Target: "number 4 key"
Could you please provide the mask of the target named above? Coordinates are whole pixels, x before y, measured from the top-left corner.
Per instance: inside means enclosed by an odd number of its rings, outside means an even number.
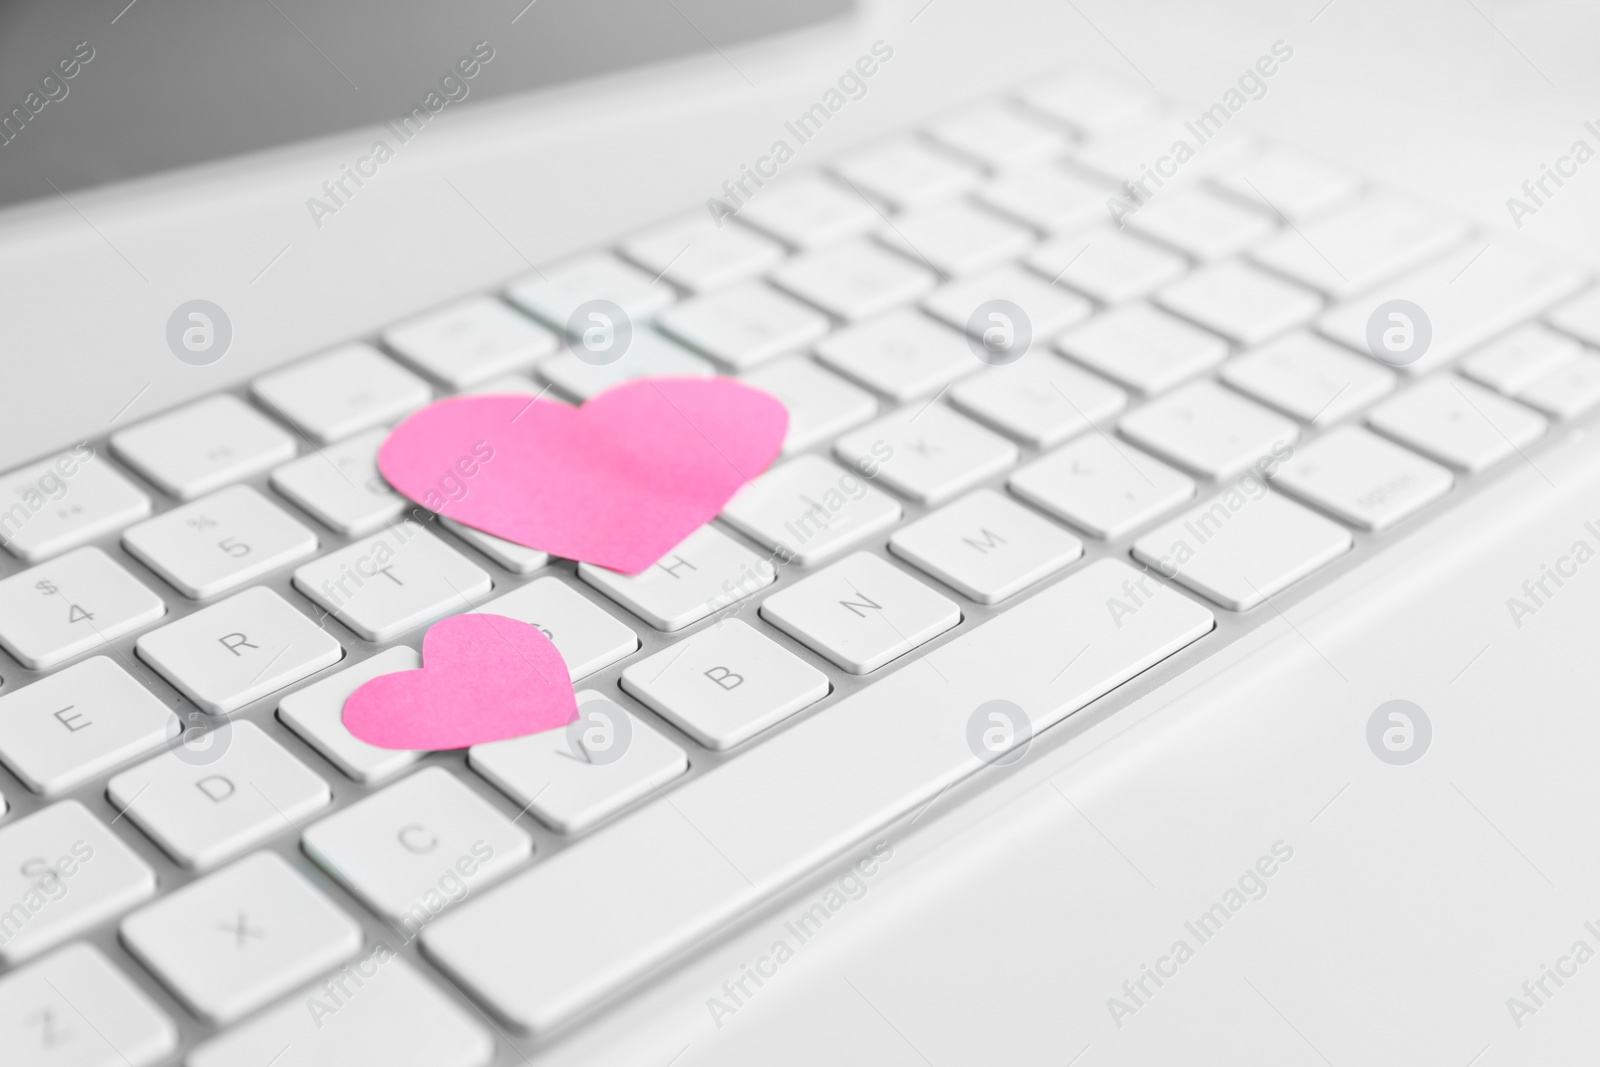
[[[0,644],[26,667],[33,669],[46,669],[160,619],[167,611],[162,600],[96,547],[84,547],[0,581]]]

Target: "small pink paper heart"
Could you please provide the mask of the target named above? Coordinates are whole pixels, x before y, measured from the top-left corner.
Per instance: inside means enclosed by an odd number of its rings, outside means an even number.
[[[566,664],[556,647],[538,628],[516,619],[490,614],[465,614],[446,618],[429,629],[423,640],[423,668],[378,676],[364,683],[346,699],[341,718],[354,737],[385,749],[449,750],[546,731],[568,724],[577,718],[575,695]]]
[[[654,378],[621,383],[579,407],[513,395],[480,395],[444,399],[418,411],[395,428],[378,453],[379,470],[396,490],[425,507],[483,532],[564,558],[588,562],[629,574],[641,573],[722,509],[734,492],[769,466],[780,450],[789,424],[786,408],[769,394],[727,378]]]

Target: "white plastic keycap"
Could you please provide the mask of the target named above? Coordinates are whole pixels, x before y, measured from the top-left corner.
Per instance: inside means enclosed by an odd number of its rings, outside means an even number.
[[[1110,310],[1057,338],[1056,347],[1069,357],[1127,387],[1147,395],[1162,392],[1221,363],[1227,355],[1227,344],[1219,338],[1143,303],[1134,303]]]
[[[42,670],[101,646],[161,618],[167,610],[163,601],[98,548],[88,545],[0,581],[0,643],[28,669]]]
[[[1576,340],[1536,323],[1522,326],[1476,350],[1463,360],[1461,369],[1466,376],[1503,394],[1515,395],[1556,372],[1580,355],[1584,349]]]
[[[766,471],[744,487],[730,501],[721,515],[726,522],[786,560],[808,565],[833,556],[895,525],[903,514],[900,504],[870,484],[860,472],[848,471],[815,455],[802,455]]]
[[[620,680],[624,689],[708,748],[721,751],[731,748],[825,697],[831,689],[827,676],[739,618],[727,618],[625,669]]]
[[[226,487],[210,496],[163,513],[127,529],[122,539],[126,549],[190,599],[204,599],[224,593],[315,553],[318,544],[315,533],[249,485]]]
[[[1354,541],[1349,531],[1257,483],[1251,487],[1234,486],[1140,537],[1133,545],[1133,556],[1165,577],[1173,578],[1224,607],[1240,612],[1254,607],[1347,552]]]
[[[572,324],[569,320],[584,304],[601,299],[616,305],[636,324],[643,324],[670,305],[675,298],[671,285],[657,279],[656,272],[644,272],[604,252],[592,252],[555,264],[515,282],[506,290],[510,300],[560,333],[580,332],[590,325],[587,320]]]
[[[1350,296],[1445,253],[1465,240],[1467,229],[1462,223],[1387,192],[1377,192],[1361,198],[1331,214],[1285,231],[1250,252],[1254,261],[1336,298]]]
[[[1305,423],[1320,425],[1337,423],[1392,391],[1398,378],[1394,372],[1373,359],[1359,355],[1307,332],[1296,332],[1225,362],[1219,374],[1227,384]]]
[[[679,630],[748,597],[776,580],[776,568],[770,560],[755,553],[709,523],[695,531],[638,575],[627,575],[588,563],[579,563],[578,574],[584,580],[657,629],[669,632]]]
[[[329,786],[256,725],[241,718],[216,729],[202,755],[183,745],[112,777],[107,789],[107,798],[177,862],[191,869],[208,870],[279,834],[296,834],[302,820],[331,802]]]
[[[557,349],[558,337],[491,296],[474,296],[391,327],[382,334],[385,344],[415,369],[453,389],[460,390],[501,375],[525,369]]]
[[[174,892],[122,921],[120,933],[123,944],[197,1015],[213,1023],[232,1022],[359,953],[362,942],[361,928],[275,853],[259,852]]]
[[[1353,198],[1360,188],[1360,180],[1352,173],[1313,156],[1277,145],[1269,145],[1256,155],[1213,175],[1211,180],[1222,189],[1251,204],[1266,203],[1274,213],[1296,222],[1302,222],[1326,213]]]
[[[0,979],[0,1048],[5,1048],[9,1067],[152,1067],[175,1051],[179,1034],[171,1019],[93,945],[79,941]]]
[[[1145,296],[1160,286],[1181,276],[1188,267],[1183,257],[1158,245],[1111,226],[1102,226],[1088,231],[1050,240],[1039,246],[1027,259],[1028,266],[1053,282],[1068,286],[1105,304],[1116,304]]]
[[[233,395],[221,393],[112,435],[111,444],[114,453],[169,495],[189,500],[295,457],[295,437]]]
[[[109,657],[97,655],[0,697],[0,760],[33,791],[47,795],[62,793],[153,749],[178,733],[178,721],[166,706]]]
[[[849,239],[866,233],[881,222],[878,212],[860,195],[847,186],[817,174],[785,175],[782,181],[771,183],[739,208],[738,214],[741,221],[767,233],[788,244],[800,248],[815,248]]]
[[[1091,225],[1104,217],[1106,200],[1113,190],[1050,162],[1006,172],[982,188],[976,195],[985,205],[1047,234],[1068,233]]]
[[[525,861],[532,853],[531,837],[441,766],[429,766],[312,825],[303,836],[303,849],[328,873],[405,934],[412,935],[454,903],[482,891]]]
[[[948,328],[913,310],[901,309],[877,319],[837,331],[818,344],[815,354],[828,367],[900,403],[935,391],[982,366],[959,331]]]
[[[567,351],[541,363],[538,370],[545,380],[566,395],[580,401],[587,400],[612,387],[640,377],[713,376],[717,371],[712,363],[652,328],[636,324],[626,349],[620,357],[610,358],[609,346],[619,343],[613,333],[602,347],[609,362],[597,363],[581,357],[574,351]],[[583,347],[580,341],[572,346]]]
[[[859,551],[769,596],[760,606],[761,617],[852,675],[870,673],[957,625],[961,619],[960,606],[879,557]]]
[[[883,484],[912,499],[931,504],[942,502],[1015,464],[1020,454],[1016,444],[939,403],[917,403],[903,408],[839,438],[835,448],[839,457],[856,470],[876,470],[875,477]]]
[[[830,326],[827,316],[761,283],[750,282],[682,302],[661,317],[660,327],[684,343],[735,370],[747,369],[782,354],[803,349],[829,332]]]
[[[956,384],[948,393],[955,406],[1023,442],[1038,447],[1050,447],[1114,417],[1127,406],[1128,396],[1122,389],[1048,352],[1036,351],[1011,364],[991,367]]]
[[[1590,410],[1600,403],[1600,356],[1585,352],[1555,372],[1541,379],[1517,394],[1517,399],[1534,407],[1552,417],[1565,419],[1574,418]]]
[[[65,800],[0,827],[0,899],[8,902],[8,921],[0,930],[0,963],[12,966],[106,921],[152,895],[157,885],[154,871],[77,800]]]
[[[723,219],[720,225],[704,211],[698,209],[689,214],[636,235],[622,243],[622,253],[650,272],[695,292],[715,290],[759,276],[782,260],[785,254],[782,246],[734,221]]]
[[[431,390],[425,381],[364,343],[351,343],[255,380],[253,391],[271,412],[281,415],[320,444],[331,443],[367,429],[393,421],[430,401]]]
[[[587,599],[560,578],[550,576],[538,579],[481,605],[477,610],[516,619],[538,627],[555,645],[566,663],[572,680],[577,681],[633,653],[639,646],[639,639],[633,630]]]
[[[877,410],[877,402],[871,394],[823,368],[805,356],[792,356],[767,363],[741,376],[746,383],[768,392],[782,402],[788,413],[789,421],[783,448],[785,453],[797,452],[834,437],[871,417]]]
[[[1187,476],[1127,445],[1118,444],[1099,432],[1086,435],[1018,469],[1007,482],[1010,490],[1025,500],[1099,538],[1116,539],[1192,498],[1196,484]]]
[[[1033,245],[1035,238],[1030,230],[966,200],[958,200],[899,216],[892,225],[879,231],[876,237],[887,246],[916,262],[930,264],[934,270],[946,276],[961,276],[992,268],[1017,257]]]
[[[1205,266],[1159,291],[1155,299],[1162,307],[1243,345],[1255,345],[1310,321],[1323,307],[1319,295],[1237,260],[1229,260]]]
[[[970,598],[984,604],[994,604],[1061,570],[1082,557],[1083,542],[1060,527],[993,490],[981,489],[897,530],[890,538],[890,551]]]
[[[1134,410],[1118,421],[1119,432],[1142,447],[1191,472],[1215,479],[1225,478],[1253,467],[1264,472],[1290,451],[1300,434],[1296,422],[1270,411],[1207,379],[1180,387]]]
[[[278,717],[296,733],[348,777],[369,784],[387,780],[413,764],[423,754],[416,751],[380,748],[357,738],[343,725],[342,717],[344,702],[359,686],[378,675],[418,669],[422,660],[415,650],[406,646],[396,646],[283,697],[278,706]]]
[[[1508,459],[1543,435],[1548,424],[1543,416],[1472,383],[1449,375],[1437,375],[1414,385],[1373,408],[1367,422],[1378,431],[1456,469],[1475,473]]]
[[[1126,225],[1138,233],[1172,247],[1200,261],[1216,259],[1236,254],[1272,235],[1276,227],[1271,216],[1202,189],[1191,188],[1174,191],[1155,198],[1127,217]]]
[[[927,311],[954,329],[980,337],[995,323],[991,315],[982,313],[984,305],[996,300],[1004,300],[1018,306],[1027,318],[1027,327],[1035,343],[1042,344],[1046,338],[1089,317],[1093,308],[1088,301],[1061,285],[1052,285],[1049,280],[1014,265],[1008,265],[983,274],[954,281],[933,292],[923,303]],[[1012,323],[1011,328],[1020,336],[1021,324]]]
[[[881,314],[917,299],[937,284],[937,278],[927,266],[890,251],[880,245],[863,239],[803,253],[785,263],[771,274],[772,281],[781,288],[839,318],[854,322]]]
[[[296,589],[367,641],[384,642],[411,628],[467,607],[490,591],[493,583],[488,573],[415,523],[407,521],[295,569],[293,580]]]
[[[0,545],[23,562],[36,563],[116,530],[149,514],[151,499],[84,443],[54,457],[12,471],[0,478]]]
[[[492,535],[441,516],[440,521],[446,529],[498,565],[517,575],[528,575],[547,565],[550,558],[548,554]]]
[[[1338,427],[1307,445],[1282,464],[1272,477],[1273,484],[1359,528],[1376,531],[1386,529],[1449,491],[1455,479],[1447,469],[1360,427],[1347,425]]]
[[[364,536],[399,518],[411,504],[391,488],[378,469],[376,459],[378,449],[389,435],[386,429],[376,429],[309,453],[273,471],[270,484],[277,490],[324,525],[345,536]]]
[[[497,1051],[493,1035],[476,1016],[456,1004],[388,948],[380,945],[308,994],[322,1010],[313,1012],[302,999],[290,998],[198,1046],[189,1056],[186,1067],[263,1067],[292,1048],[295,1056],[280,1067],[342,1067],[363,1062],[395,1067],[487,1067]]]
[[[137,654],[203,710],[224,715],[339,661],[343,646],[275,592],[258,585],[141,636],[136,643]]]
[[[955,156],[917,139],[901,137],[848,154],[834,164],[831,170],[845,183],[897,210],[926,205],[954,197],[976,185],[982,176],[979,170]]]
[[[659,792],[660,787],[684,773],[688,765],[685,751],[598,691],[582,690],[577,693],[579,719],[566,728],[471,747],[468,754],[471,767],[558,833],[577,834],[630,804]]]

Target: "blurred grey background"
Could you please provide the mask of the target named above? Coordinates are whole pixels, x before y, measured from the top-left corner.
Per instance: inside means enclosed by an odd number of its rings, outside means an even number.
[[[374,124],[404,114],[479,40],[489,41],[495,56],[470,83],[465,104],[737,44],[848,13],[853,0],[516,0],[138,0],[131,9],[127,0],[8,0],[0,5],[0,115],[9,114],[78,42],[101,43],[87,67],[66,84],[73,106],[46,108],[12,143],[0,145],[0,205],[52,195],[51,183],[64,192]]]

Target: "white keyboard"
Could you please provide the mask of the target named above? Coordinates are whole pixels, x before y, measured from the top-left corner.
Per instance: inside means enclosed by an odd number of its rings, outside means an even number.
[[[1105,211],[1126,162],[1159,138],[1165,105],[1142,91],[1082,77],[1040,83],[771,184],[720,229],[700,210],[463,300],[0,476],[0,998],[6,1064],[384,1064],[477,1067],[536,1054],[548,1035],[592,1015],[737,919],[1010,752],[988,748],[980,705],[1018,708],[1008,735],[1036,752],[1127,701],[1133,689],[1172,676],[1511,466],[1600,404],[1600,298],[1577,271],[1282,145],[1223,137],[1118,229]],[[440,520],[387,488],[373,459],[389,427],[433,398],[459,392],[544,392],[575,402],[640,374],[735,374],[783,399],[792,417],[783,457],[663,560],[635,578],[558,559]],[[580,719],[569,729],[447,753],[390,752],[357,741],[339,721],[343,699],[370,676],[414,667],[427,625],[475,609],[537,624],[560,648],[577,683]],[[1432,315],[1432,349],[1396,370],[1365,351],[1368,313],[1391,294],[1417,301]],[[598,367],[563,342],[569,315],[594,298],[623,307],[635,333],[627,356]],[[1019,308],[1032,345],[1017,363],[988,358],[989,301]]]

